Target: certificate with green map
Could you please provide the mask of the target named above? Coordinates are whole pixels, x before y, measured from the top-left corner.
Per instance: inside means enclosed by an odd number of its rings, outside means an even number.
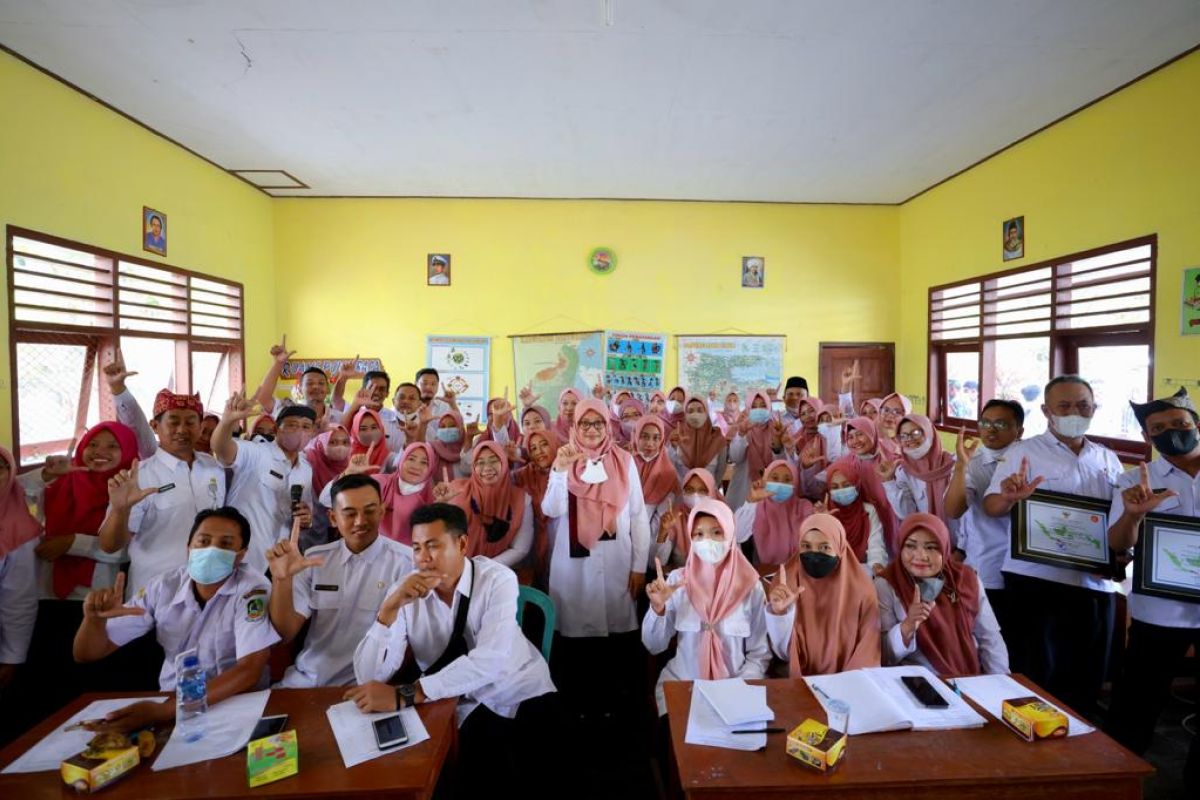
[[[1200,604],[1200,518],[1162,514],[1149,514],[1144,519],[1140,536],[1135,549],[1134,564],[1133,592],[1141,594]]]
[[[1012,556],[1017,559],[1090,572],[1114,573],[1115,563],[1107,540],[1109,501],[1083,496],[1040,490],[1014,506],[1011,513]]]

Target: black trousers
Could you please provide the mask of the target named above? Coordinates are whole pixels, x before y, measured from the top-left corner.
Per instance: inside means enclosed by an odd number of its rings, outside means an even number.
[[[1113,699],[1106,732],[1127,748],[1141,756],[1151,744],[1157,720],[1167,701],[1172,681],[1179,672],[1189,647],[1194,646],[1200,655],[1200,629],[1163,627],[1135,620],[1131,624],[1123,671],[1115,683]],[[1184,784],[1193,795],[1200,790],[1200,737],[1192,737],[1185,766]],[[1200,670],[1195,680],[1200,687]]]
[[[1010,667],[1013,672],[1021,672],[1080,714],[1096,716],[1096,701],[1107,672],[1114,622],[1115,601],[1113,594],[1005,572],[1006,590],[1016,629],[1013,634],[1019,647],[1010,652]]]
[[[1010,593],[1003,589],[985,589],[988,601],[995,615],[1008,651],[1011,664],[1022,644],[1019,633],[1023,630],[1019,619],[1014,617]]]
[[[563,769],[565,748],[570,746],[563,735],[563,715],[558,692],[549,693],[523,701],[513,719],[503,718],[481,704],[476,707],[464,721],[459,731],[459,759],[452,794],[457,798],[515,795],[530,797],[548,797],[562,794],[565,790]]]

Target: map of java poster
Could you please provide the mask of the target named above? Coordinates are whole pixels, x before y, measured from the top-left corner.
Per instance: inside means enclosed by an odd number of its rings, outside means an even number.
[[[556,419],[559,393],[564,389],[572,386],[585,398],[592,397],[592,387],[604,378],[605,356],[602,331],[594,331],[512,336],[515,380],[517,389],[531,385],[534,393],[541,396],[537,403],[545,407]]]
[[[786,340],[785,336],[705,335],[705,336],[677,336],[678,383],[691,392],[705,397],[710,390],[715,390],[719,398],[731,391],[736,391],[743,399],[748,391],[778,387],[781,381],[783,358]]]

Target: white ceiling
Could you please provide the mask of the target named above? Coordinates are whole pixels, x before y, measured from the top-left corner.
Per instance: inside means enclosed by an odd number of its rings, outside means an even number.
[[[591,197],[896,203],[1200,43],[1200,2],[1187,0],[611,0],[612,25],[605,24],[606,0],[75,0],[0,0],[0,43],[228,169],[285,170],[311,189],[270,191],[276,195]]]

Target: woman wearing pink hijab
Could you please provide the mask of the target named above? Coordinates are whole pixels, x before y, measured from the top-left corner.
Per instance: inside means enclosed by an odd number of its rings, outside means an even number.
[[[707,403],[704,398],[697,395],[688,395],[683,404],[683,421],[675,425],[669,436],[671,458],[681,476],[694,467],[708,469],[718,484],[723,480],[726,463],[728,443],[719,430],[712,424]]]
[[[328,513],[329,507],[322,504],[322,493],[327,486],[348,468],[351,455],[351,435],[345,426],[336,423],[311,441],[304,451],[304,456],[312,468],[312,497],[317,498],[312,517],[312,526],[301,534],[303,550],[315,544],[324,544],[331,540],[331,526]],[[329,499],[327,494],[324,499]]]
[[[661,562],[656,564],[656,579],[646,586],[650,604],[641,626],[642,643],[651,654],[663,653],[675,638],[675,655],[662,670],[656,686],[656,700],[660,716],[667,714],[662,685],[667,680],[712,680],[728,678],[762,679],[771,658],[766,629],[766,596],[756,572],[735,542],[733,513],[723,501],[707,498],[699,500],[689,515],[686,528],[692,544],[685,567],[664,576]]]
[[[635,430],[639,420],[643,418],[646,413],[645,405],[639,400],[631,397],[622,401],[617,409],[617,414],[613,426],[613,431],[619,445],[632,452],[634,448]]]
[[[680,494],[680,483],[678,475],[666,451],[666,425],[659,417],[647,415],[640,418],[635,424],[630,447],[641,481],[649,528],[652,535],[659,530],[661,519],[671,508]]]
[[[450,411],[443,414],[435,424],[430,424],[426,430],[426,437],[437,457],[435,468],[435,482],[447,482],[457,477],[468,477],[470,473],[469,463],[464,457],[471,450],[471,444],[467,439],[466,430],[460,414],[454,411]]]
[[[471,456],[471,477],[435,488],[435,499],[459,506],[466,514],[468,521],[467,557],[484,556],[515,570],[530,552],[534,536],[534,520],[529,496],[525,490],[513,484],[504,447],[493,441],[484,441],[476,445]]]
[[[647,407],[649,414],[660,417],[668,427],[668,431],[671,427],[670,414],[666,411],[667,399],[665,394],[660,390],[656,390],[650,396]]]
[[[550,472],[560,444],[555,432],[549,427],[526,432],[523,439],[523,448],[528,456],[527,462],[513,473],[513,483],[527,492],[530,497],[534,523],[534,541],[532,551],[533,585],[546,592],[549,568],[550,543],[548,533],[548,521],[542,510],[542,504],[548,485]]]
[[[878,433],[878,446],[882,453],[891,458],[899,457],[901,448],[896,439],[899,424],[904,417],[912,412],[912,403],[907,397],[898,393],[892,393],[883,398],[880,403],[879,414],[875,422]]]
[[[763,477],[752,484],[747,500],[736,513],[739,542],[753,538],[759,564],[780,564],[792,558],[798,550],[799,540],[797,533],[803,520],[813,513],[813,505],[796,491],[797,472],[795,467],[781,458],[770,463],[764,471]]]
[[[487,423],[484,431],[476,442],[483,441],[495,441],[503,445],[516,445],[520,443],[521,431],[513,413],[515,409],[508,400],[506,387],[504,396],[491,398],[487,405]]]
[[[841,471],[845,474],[857,468],[862,499],[873,507],[883,528],[883,539],[889,558],[894,557],[895,539],[900,523],[893,509],[878,468],[882,457],[878,448],[877,430],[875,424],[865,417],[857,417],[847,422],[845,447],[848,452],[809,480],[807,491],[808,496],[823,497],[828,490],[828,476],[834,467],[840,465],[848,468]],[[851,468],[848,462],[854,462]]]
[[[405,447],[400,456],[397,470],[392,473],[374,476],[381,488],[381,501],[384,508],[379,530],[387,537],[411,547],[412,539],[410,516],[416,508],[433,502],[433,488],[437,457],[431,444],[426,442],[415,442]]]
[[[734,466],[733,475],[725,495],[727,504],[736,512],[745,501],[751,483],[761,478],[766,467],[774,458],[774,448],[781,445],[780,434],[783,428],[770,408],[772,402],[766,393],[760,391],[750,394],[747,410],[739,414],[727,433],[729,440],[728,459]]]
[[[711,474],[706,469],[694,469],[686,473],[681,484],[681,492],[669,510],[660,515],[657,525],[651,528],[651,534],[657,536],[651,561],[658,560],[671,568],[684,566],[690,552],[690,537],[688,533],[686,523],[691,511],[701,499],[710,499],[725,502]]]
[[[575,419],[576,410],[583,397],[578,390],[568,387],[560,393],[558,401],[558,412],[554,428],[556,434],[562,442],[569,442]]]
[[[7,656],[0,665],[0,688],[7,686],[14,676],[18,665],[25,662],[34,630],[38,607],[37,567],[34,551],[43,527],[29,512],[25,491],[19,483],[15,458],[8,449],[0,447],[0,632],[0,652]]]
[[[919,512],[931,513],[946,522],[953,532],[957,527],[957,520],[947,520],[944,499],[953,471],[955,456],[944,450],[932,422],[925,415],[907,414],[898,425],[897,441],[902,449],[900,459],[883,458],[876,467],[896,516],[901,522],[911,514]]]

